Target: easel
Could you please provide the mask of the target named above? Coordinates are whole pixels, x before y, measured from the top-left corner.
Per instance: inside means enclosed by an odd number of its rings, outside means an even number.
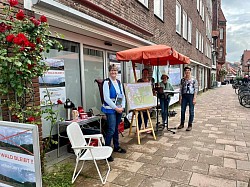
[[[129,135],[130,135],[132,131],[132,127],[134,119],[135,119],[136,125],[136,132],[138,140],[138,144],[140,144],[140,133],[149,131],[150,130],[151,130],[154,138],[156,141],[156,138],[154,130],[151,119],[149,111],[150,108],[141,108],[139,109],[134,109],[133,111],[132,118],[130,126]],[[148,120],[149,124],[148,122],[149,127],[145,128],[145,126],[143,114],[144,110],[145,111],[147,112]],[[139,111],[141,116],[142,121],[141,130],[139,130],[138,119],[138,117]]]

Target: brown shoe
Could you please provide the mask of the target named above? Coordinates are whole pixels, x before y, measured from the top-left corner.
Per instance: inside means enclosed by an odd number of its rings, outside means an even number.
[[[181,129],[184,128],[184,124],[180,124],[177,128],[177,129]]]

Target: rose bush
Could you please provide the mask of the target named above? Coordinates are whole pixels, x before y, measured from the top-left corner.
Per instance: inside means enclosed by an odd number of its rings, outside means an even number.
[[[14,6],[18,5],[18,0],[8,0],[2,4],[6,4],[3,10],[3,16],[0,20],[0,97],[0,106],[3,112],[4,116],[8,116],[8,121],[14,121],[22,123],[40,124],[40,120],[42,113],[46,113],[46,120],[51,121],[51,128],[53,128],[58,116],[58,111],[53,110],[52,106],[48,106],[43,112],[36,102],[35,97],[40,97],[35,95],[38,87],[37,83],[38,81],[38,77],[43,75],[48,69],[48,67],[44,61],[44,53],[49,51],[53,46],[60,50],[62,47],[58,41],[51,38],[52,33],[49,30],[49,25],[46,16],[43,15],[38,18],[28,16],[24,10],[15,8]],[[54,37],[61,37],[56,32]],[[52,144],[46,142],[45,146],[49,146]],[[62,104],[61,100],[58,104]]]

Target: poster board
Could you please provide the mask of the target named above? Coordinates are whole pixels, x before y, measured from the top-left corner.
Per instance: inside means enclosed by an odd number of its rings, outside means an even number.
[[[50,68],[49,69],[42,77],[39,77],[39,83],[40,101],[40,105],[43,106],[57,104],[57,100],[65,101],[66,99],[65,77],[64,64],[64,60],[62,59],[57,59],[49,58],[45,60],[45,61]],[[50,97],[50,99],[46,96],[48,95],[47,90],[48,90]],[[52,103],[49,103],[50,101],[51,100]]]
[[[130,110],[144,108],[150,108],[156,106],[155,104],[155,100],[153,95],[151,83],[126,83],[128,84],[124,84],[124,86],[128,108]]]
[[[0,182],[0,186],[13,186],[24,187],[28,186],[41,187],[42,185],[41,172],[40,155],[39,136],[38,129],[37,125],[17,123],[4,121],[0,121]]]

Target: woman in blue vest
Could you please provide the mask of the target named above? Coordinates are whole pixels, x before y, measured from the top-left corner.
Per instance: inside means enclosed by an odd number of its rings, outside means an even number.
[[[125,96],[123,90],[123,88],[121,83],[117,78],[118,70],[117,65],[113,64],[108,67],[109,73],[109,78],[104,80],[103,86],[103,90],[104,102],[101,111],[106,114],[108,127],[106,134],[105,143],[106,147],[111,145],[112,138],[113,140],[114,150],[112,151],[116,152],[121,153],[126,153],[126,150],[120,147],[119,143],[119,139],[118,126],[121,121],[122,113],[124,111],[125,105]],[[108,158],[108,161],[112,161],[114,160],[112,156]]]

